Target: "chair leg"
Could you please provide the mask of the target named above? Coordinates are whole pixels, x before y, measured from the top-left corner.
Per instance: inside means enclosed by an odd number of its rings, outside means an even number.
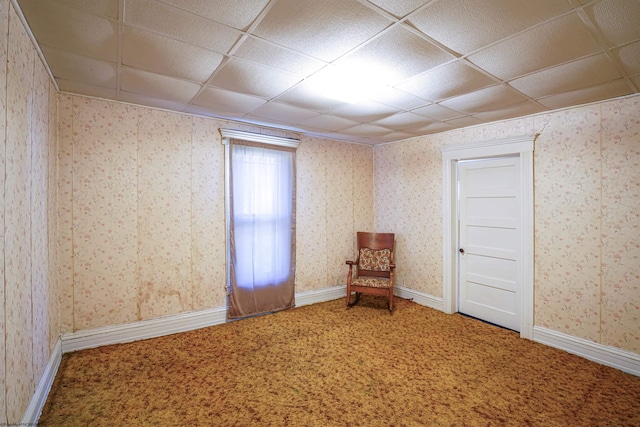
[[[391,292],[390,296],[389,305],[389,309],[390,313],[393,313],[393,295]]]
[[[349,308],[357,304],[359,301],[361,293],[360,292],[356,292],[356,296],[354,301],[352,302],[350,302],[351,298],[351,295],[348,295],[347,304],[347,308]]]

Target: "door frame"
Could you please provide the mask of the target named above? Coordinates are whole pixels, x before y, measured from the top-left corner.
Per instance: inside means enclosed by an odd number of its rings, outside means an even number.
[[[458,250],[458,180],[457,165],[458,161],[506,156],[517,156],[520,162],[521,212],[521,220],[522,240],[521,244],[522,266],[519,278],[522,284],[521,303],[521,321],[520,334],[522,338],[533,339],[534,313],[534,200],[533,177],[533,160],[534,142],[537,135],[527,135],[511,138],[441,147],[443,176],[443,308],[445,313],[452,314],[459,311],[458,294],[459,273]]]

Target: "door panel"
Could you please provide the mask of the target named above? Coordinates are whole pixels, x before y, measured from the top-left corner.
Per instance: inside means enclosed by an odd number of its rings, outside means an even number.
[[[459,162],[459,227],[460,232],[459,277],[459,311],[472,316],[518,331],[520,327],[520,306],[521,285],[517,281],[521,260],[520,250],[521,244],[520,212],[519,161],[516,157]]]

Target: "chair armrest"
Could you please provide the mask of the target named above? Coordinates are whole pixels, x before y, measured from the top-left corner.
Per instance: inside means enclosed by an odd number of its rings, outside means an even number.
[[[356,261],[352,261],[348,260],[346,262],[347,265],[355,265],[356,263]]]
[[[394,269],[396,267],[395,263],[390,263],[389,266],[390,269]]]

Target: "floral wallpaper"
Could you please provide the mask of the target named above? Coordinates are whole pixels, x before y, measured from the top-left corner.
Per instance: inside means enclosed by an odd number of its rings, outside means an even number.
[[[535,243],[535,309],[535,324],[573,336],[640,354],[640,245],[637,238],[640,233],[640,113],[640,97],[634,96],[585,106],[442,133],[374,147],[374,204],[376,228],[381,231],[395,231],[397,235],[397,272],[400,285],[442,298],[442,171],[439,147],[537,133],[534,155]]]
[[[56,92],[17,14],[9,2],[0,2],[0,63],[8,65],[0,69],[0,218],[4,227],[0,231],[0,316],[3,320],[0,325],[0,424],[16,424],[21,421],[28,404],[43,373],[59,334],[56,300],[57,286],[54,273],[55,260],[50,239],[55,236],[55,215],[56,202],[54,180],[56,167],[55,144]]]
[[[59,215],[58,278],[60,282],[61,321],[66,332],[127,323],[190,311],[226,306],[224,179],[224,149],[218,129],[226,128],[291,136],[285,132],[100,100],[62,94],[59,98],[58,142],[59,146]],[[371,147],[318,138],[302,137],[297,153],[297,265],[296,292],[320,289],[344,283],[347,273],[345,260],[354,258],[355,231],[373,228],[373,152]]]

